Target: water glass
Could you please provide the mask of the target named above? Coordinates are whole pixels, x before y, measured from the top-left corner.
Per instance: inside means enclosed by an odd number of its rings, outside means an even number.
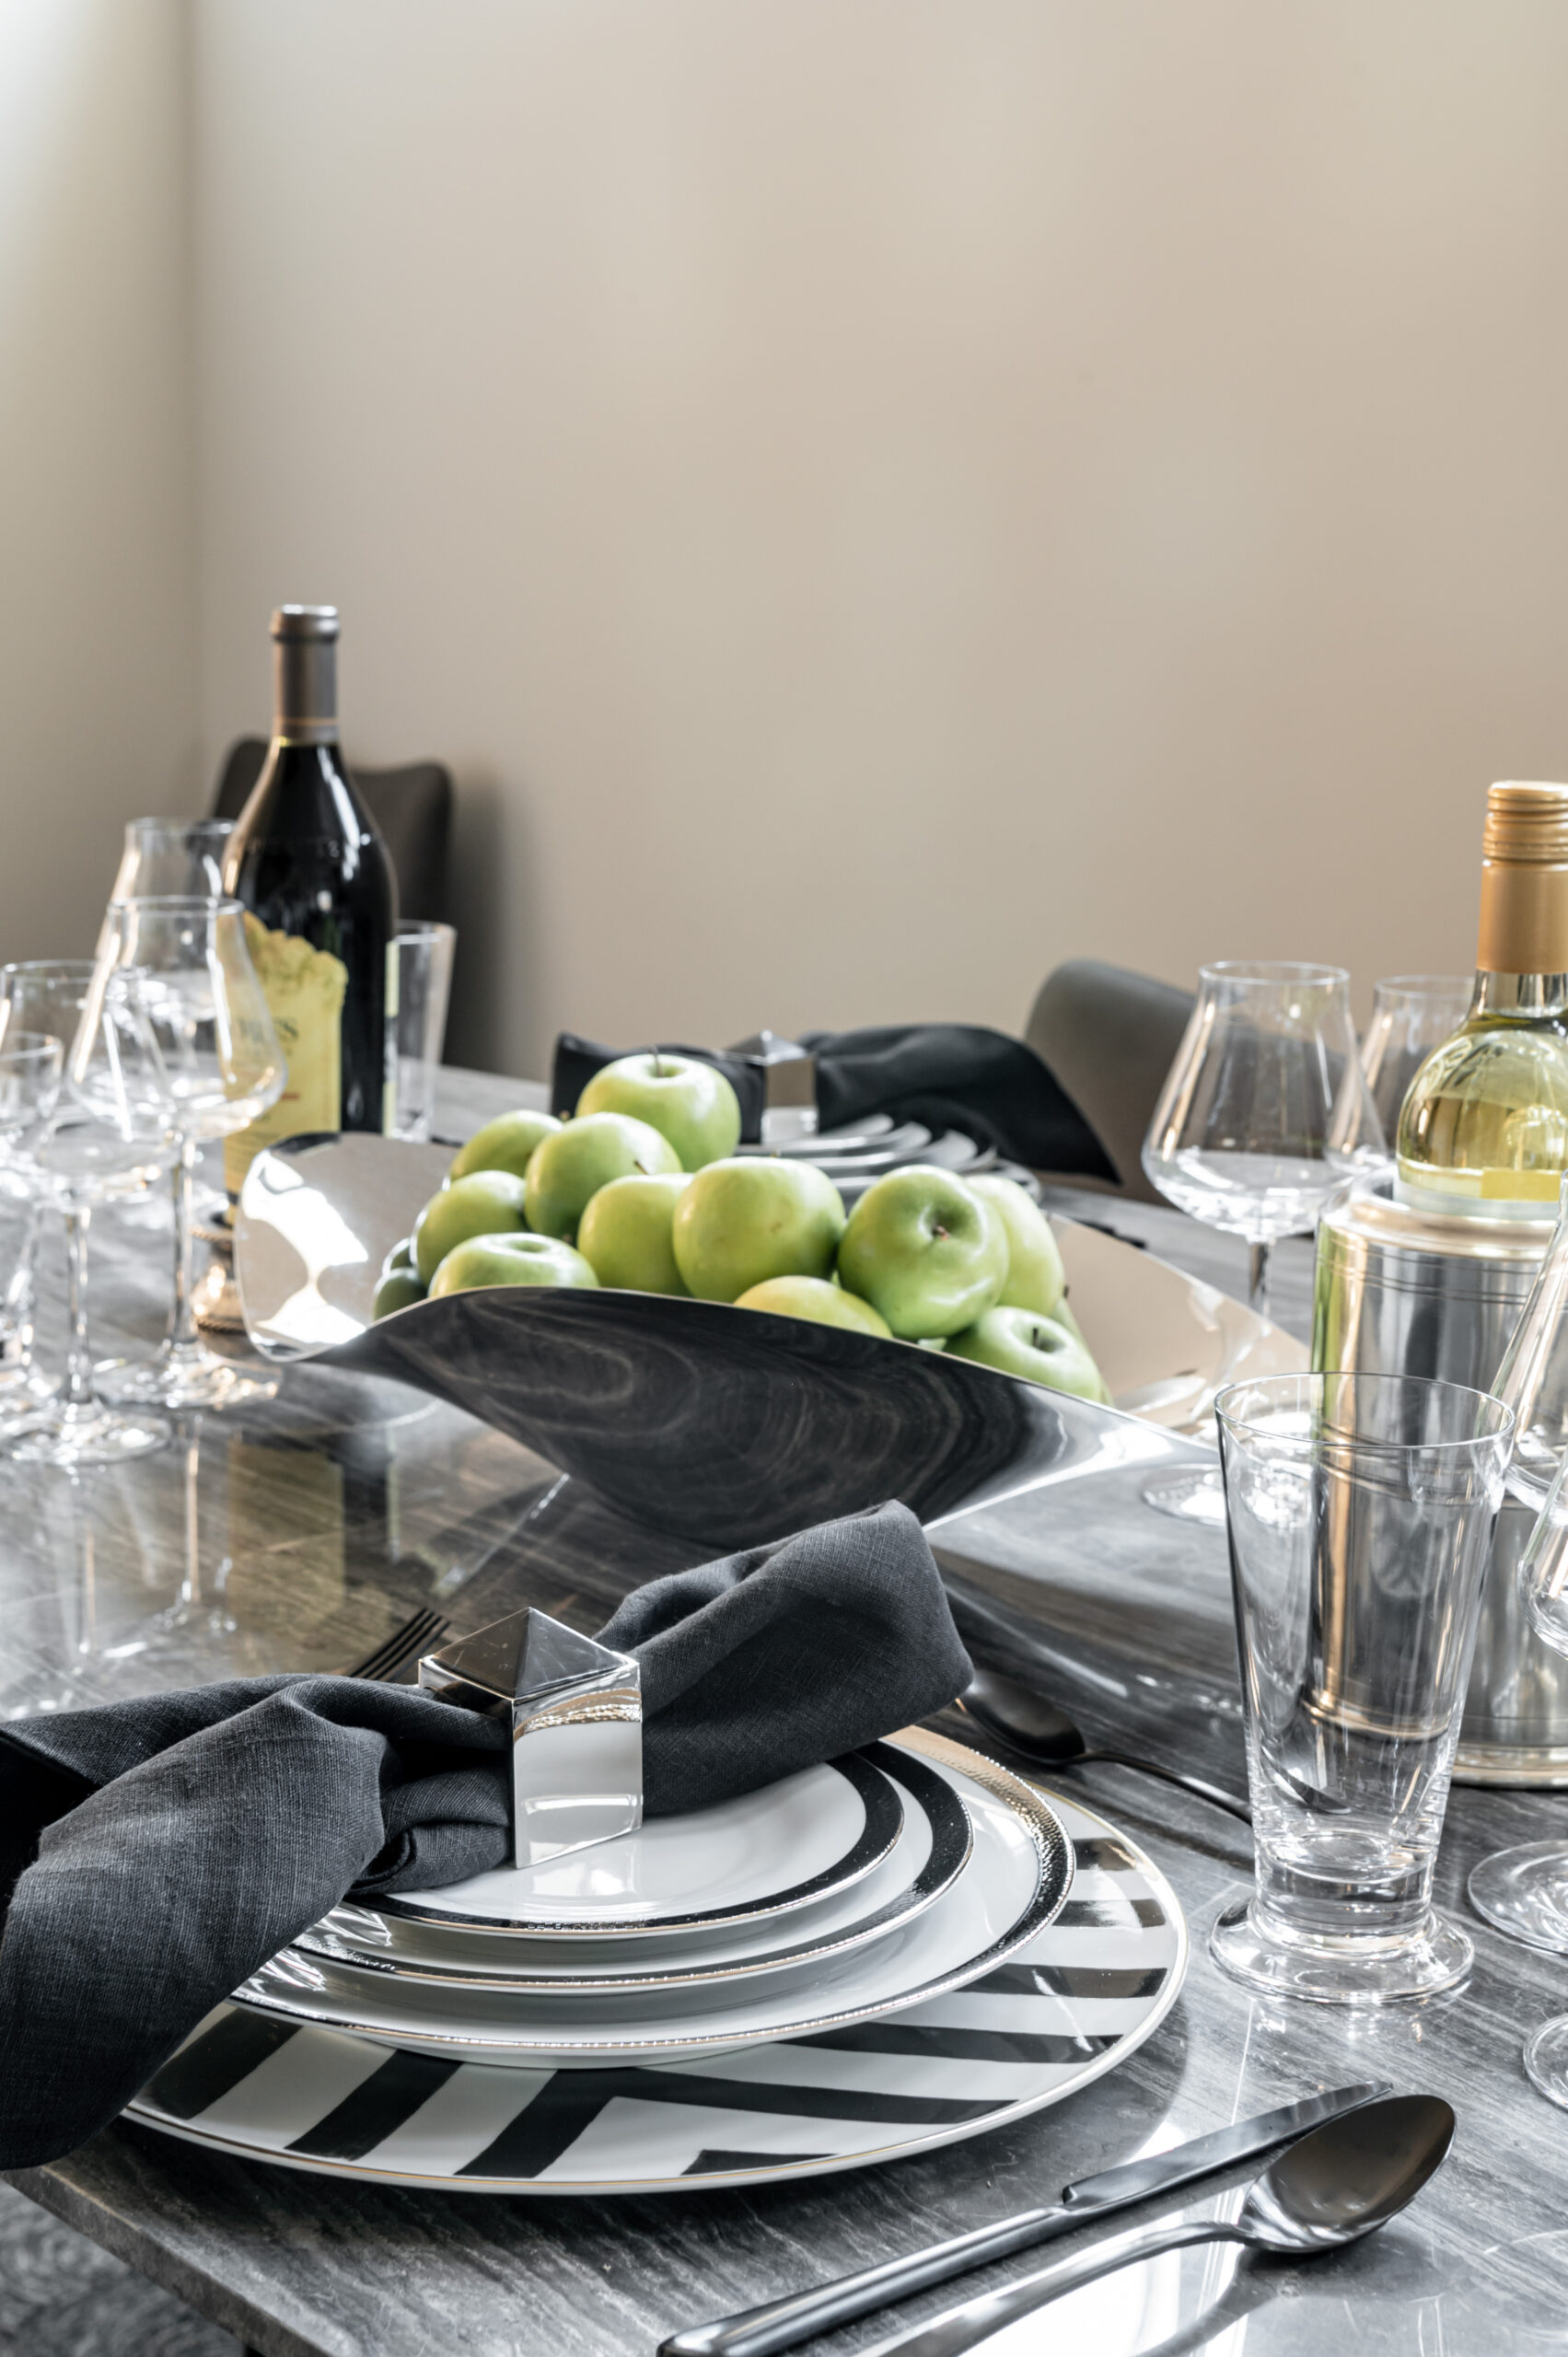
[[[1474,985],[1470,976],[1405,975],[1381,979],[1375,983],[1373,1015],[1361,1044],[1361,1065],[1378,1116],[1384,1142],[1392,1152],[1401,1107],[1411,1079],[1427,1056],[1458,1028],[1469,1010]]]
[[[389,949],[388,1023],[392,1036],[389,1063],[395,1058],[396,1090],[390,1134],[424,1143],[432,1136],[436,1083],[441,1063],[457,935],[451,925],[411,920],[401,922]]]
[[[1355,2006],[1429,1994],[1459,1982],[1472,1961],[1469,1937],[1433,1910],[1431,1892],[1488,1558],[1511,1445],[1513,1412],[1487,1393],[1434,1379],[1330,1373],[1262,1378],[1228,1387],[1216,1400],[1239,1650],[1256,1852],[1255,1891],[1222,1911],[1210,1943],[1220,1968],[1255,1991]]]

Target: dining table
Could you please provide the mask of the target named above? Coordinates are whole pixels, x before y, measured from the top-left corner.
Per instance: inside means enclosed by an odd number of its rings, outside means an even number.
[[[1365,2243],[1307,2262],[1250,2261],[1222,2247],[1175,2253],[1087,2288],[992,2344],[1003,2357],[1046,2345],[1110,2356],[1209,2350],[1250,2357],[1504,2357],[1568,2345],[1568,2119],[1532,2092],[1519,2060],[1526,2033],[1568,2004],[1568,1961],[1511,1942],[1467,1909],[1465,1876],[1488,1850],[1567,1829],[1565,1796],[1548,1791],[1455,1786],[1438,1866],[1438,1902],[1465,1921],[1477,1954],[1469,1983],[1443,2000],[1361,2011],[1252,1998],[1212,1966],[1207,1928],[1251,1872],[1248,1828],[1188,1794],[1122,1767],[1097,1764],[1035,1773],[1130,1833],[1168,1877],[1191,1928],[1191,1956],[1180,1999],[1144,2045],[1068,2099],[983,2134],[889,2163],[733,2189],[607,2197],[482,2197],[298,2172],[197,2147],[122,2119],[64,2158],[10,2175],[19,2191],[268,2357],[648,2357],[670,2332],[1052,2200],[1065,2181],[1324,2087],[1376,2078],[1447,2097],[1459,2123],[1450,2160],[1409,2212]],[[75,1474],[0,1459],[0,1709],[9,1718],[238,1675],[348,1669],[425,1608],[461,1629],[528,1603],[591,1632],[632,1585],[712,1555],[713,1547],[636,1519],[495,1429],[400,1383],[303,1362],[279,1370],[275,1397],[177,1420],[168,1447],[142,1460]],[[942,1518],[929,1532],[942,1572],[975,1608],[963,1625],[979,1658],[1047,1687],[1097,1742],[1244,1790],[1243,1735],[1224,1530],[1151,1513],[1098,1513],[1072,1486],[1044,1481]],[[168,1305],[166,1206],[153,1198],[95,1217],[91,1302],[95,1341],[106,1354],[152,1344]],[[1088,1222],[1232,1294],[1241,1290],[1246,1250],[1173,1210],[1078,1189],[1048,1188],[1047,1208]],[[546,1101],[537,1085],[447,1068],[436,1107],[436,1134],[459,1141],[505,1107]],[[1311,1241],[1295,1238],[1275,1254],[1272,1316],[1303,1338],[1310,1317]],[[59,1241],[46,1234],[40,1257],[38,1324],[45,1354],[64,1316]],[[884,2314],[813,2343],[821,2357],[852,2357],[890,2329]],[[951,2303],[949,2285],[896,2312],[912,2324]],[[1021,1765],[951,1712],[939,1727]],[[992,2286],[1028,2269],[1027,2253],[976,2279]]]

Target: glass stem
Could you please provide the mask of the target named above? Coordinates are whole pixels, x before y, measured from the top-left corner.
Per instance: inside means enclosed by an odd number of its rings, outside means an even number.
[[[199,1148],[195,1137],[182,1138],[180,1152],[171,1172],[174,1227],[174,1295],[168,1341],[172,1353],[185,1354],[203,1349],[196,1324],[193,1305],[193,1241],[194,1177]]]
[[[86,1204],[68,1208],[64,1213],[67,1271],[68,1354],[64,1405],[71,1410],[85,1410],[94,1405],[93,1364],[87,1327],[87,1264],[90,1210]]]
[[[1269,1289],[1272,1246],[1271,1242],[1253,1242],[1249,1244],[1249,1306],[1260,1316],[1267,1317],[1269,1310]]]

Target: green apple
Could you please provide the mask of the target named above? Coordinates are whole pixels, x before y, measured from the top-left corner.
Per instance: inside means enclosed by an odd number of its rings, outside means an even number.
[[[441,1262],[431,1282],[429,1296],[433,1299],[464,1290],[502,1286],[562,1287],[598,1287],[594,1270],[577,1250],[557,1239],[529,1233],[510,1231],[470,1237],[454,1248]]]
[[[689,1291],[701,1298],[731,1302],[768,1278],[795,1275],[828,1280],[844,1223],[843,1202],[834,1183],[815,1165],[776,1157],[741,1156],[710,1163],[691,1178],[676,1209],[673,1234],[675,1259]]]
[[[802,1318],[890,1340],[889,1327],[870,1304],[847,1292],[837,1283],[806,1276],[787,1275],[767,1279],[738,1296],[735,1306]]]
[[[988,1174],[968,1180],[969,1187],[999,1213],[1006,1234],[1009,1260],[999,1304],[1028,1308],[1050,1318],[1056,1316],[1065,1290],[1065,1273],[1059,1248],[1047,1218],[1018,1183],[1001,1175]]]
[[[685,1296],[687,1290],[674,1259],[672,1227],[676,1207],[689,1181],[686,1172],[633,1176],[612,1179],[591,1197],[577,1228],[577,1248],[592,1266],[602,1286]]]
[[[416,1221],[412,1240],[415,1265],[421,1279],[427,1286],[447,1253],[472,1236],[525,1228],[525,1183],[514,1175],[497,1171],[477,1172],[447,1184],[424,1207]]]
[[[916,1165],[892,1172],[875,1182],[854,1206],[840,1248],[837,1268],[845,1287],[873,1303],[897,1338],[908,1340],[952,1335],[969,1327],[997,1301],[1008,1266],[1008,1245],[1000,1213],[953,1174],[938,1167]]]
[[[413,1269],[414,1263],[412,1237],[403,1239],[390,1248],[383,1263],[382,1274],[389,1274],[397,1270]]]
[[[984,1312],[971,1327],[948,1341],[948,1355],[970,1360],[1063,1392],[1109,1404],[1109,1395],[1084,1342],[1062,1323],[1024,1308],[998,1306]]]
[[[375,1322],[425,1298],[426,1289],[412,1268],[406,1266],[385,1270],[377,1284],[373,1299],[372,1318]]]
[[[592,1195],[615,1179],[634,1174],[652,1175],[678,1172],[681,1167],[676,1151],[661,1133],[644,1121],[612,1111],[576,1117],[541,1142],[529,1164],[527,1184],[527,1214],[529,1226],[543,1235],[572,1240]]]
[[[503,1170],[523,1178],[532,1154],[544,1138],[558,1132],[563,1124],[553,1116],[542,1111],[518,1109],[501,1115],[483,1126],[458,1151],[447,1172],[449,1181],[481,1171]]]
[[[741,1111],[735,1090],[723,1073],[701,1060],[655,1051],[625,1056],[602,1068],[589,1082],[577,1101],[577,1116],[608,1111],[630,1115],[654,1127],[672,1144],[685,1171],[692,1172],[714,1161],[733,1155],[741,1132]]]

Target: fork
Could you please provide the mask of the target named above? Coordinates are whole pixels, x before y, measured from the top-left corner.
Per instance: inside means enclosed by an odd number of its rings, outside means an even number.
[[[451,1625],[447,1618],[427,1607],[416,1610],[373,1651],[345,1672],[348,1676],[382,1683],[397,1682],[407,1664],[437,1643]]]

